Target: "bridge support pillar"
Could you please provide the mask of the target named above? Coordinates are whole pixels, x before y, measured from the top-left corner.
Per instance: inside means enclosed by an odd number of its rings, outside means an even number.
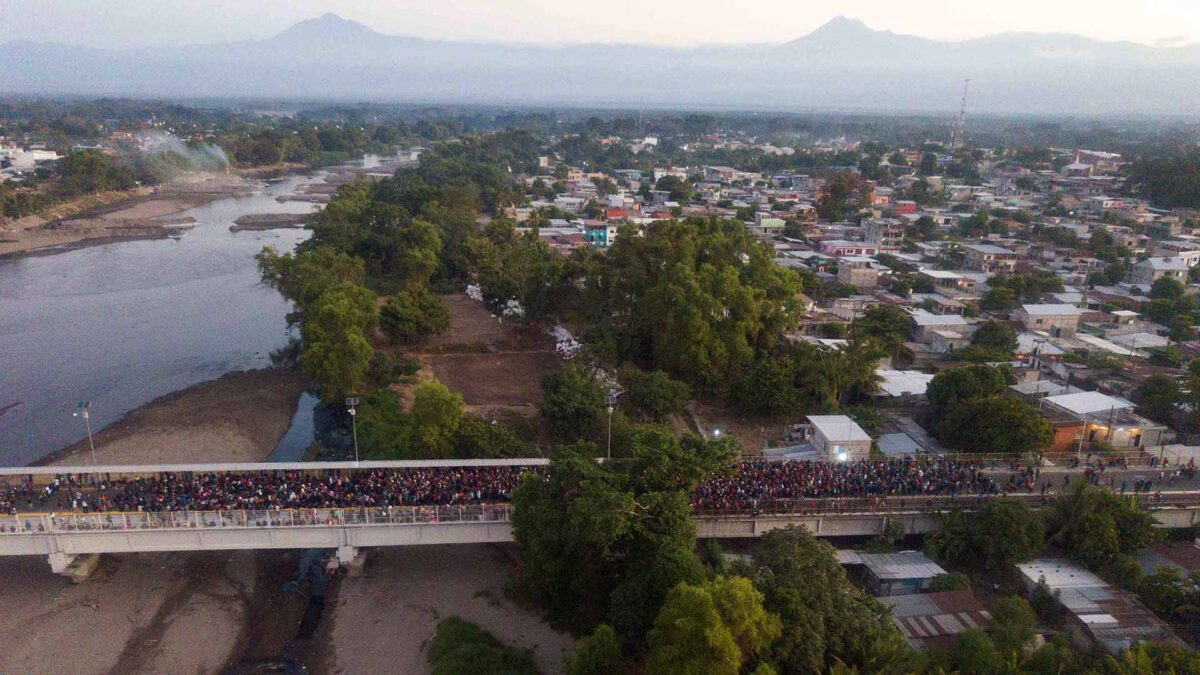
[[[49,562],[52,572],[56,574],[66,574],[68,567],[74,560],[76,556],[74,554],[70,554],[59,552],[49,553]]]
[[[359,549],[354,548],[354,546],[337,546],[337,563],[343,567],[348,567],[354,565],[354,561],[360,557],[359,553]]]
[[[69,577],[73,583],[78,584],[84,582],[99,565],[99,554],[86,554],[80,555],[55,552],[48,555],[52,572]]]

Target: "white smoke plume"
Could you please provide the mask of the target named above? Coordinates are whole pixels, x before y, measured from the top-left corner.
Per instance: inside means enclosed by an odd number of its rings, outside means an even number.
[[[189,143],[167,132],[154,130],[138,132],[136,137],[139,149],[142,154],[152,157],[172,153],[181,157],[186,163],[188,169],[203,170],[219,170],[227,168],[230,164],[227,155],[218,145],[207,143]]]

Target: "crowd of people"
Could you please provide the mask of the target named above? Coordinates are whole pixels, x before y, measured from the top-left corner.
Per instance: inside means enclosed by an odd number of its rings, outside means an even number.
[[[485,467],[439,467],[308,472],[268,471],[249,473],[162,473],[124,478],[107,475],[79,474],[56,476],[48,485],[36,488],[26,480],[0,489],[0,508],[12,514],[20,510],[98,512],[258,510],[404,506],[443,506],[507,502],[525,472],[538,468],[521,466],[489,466]]]
[[[0,483],[0,514],[27,511],[90,512],[142,512],[313,509],[366,507],[447,506],[507,503],[525,473],[543,471],[539,466],[465,466],[461,467],[379,468],[356,470],[165,473],[125,476],[102,474],[68,474],[35,483],[27,477]],[[1012,467],[1006,472],[980,462],[939,458],[931,459],[868,459],[846,462],[745,460],[737,463],[730,473],[709,478],[692,495],[692,507],[702,511],[750,510],[785,506],[799,500],[877,500],[908,497],[953,497],[1047,490],[1049,485],[1036,467]]]
[[[834,463],[815,461],[778,461],[754,460],[739,462],[728,477],[713,477],[696,489],[693,495],[693,507],[702,510],[743,510],[768,507],[793,500],[814,499],[879,498],[905,496],[952,496],[996,493],[1000,488],[992,478],[982,473],[983,466],[979,461],[965,462],[939,458],[932,461],[919,461],[911,459],[867,460]]]

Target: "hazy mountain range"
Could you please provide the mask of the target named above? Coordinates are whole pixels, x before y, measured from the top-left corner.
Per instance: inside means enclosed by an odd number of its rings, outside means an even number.
[[[947,42],[872,30],[859,21],[840,17],[805,36],[786,43],[673,48],[634,44],[586,44],[562,46],[439,41],[381,34],[363,25],[329,14],[296,24],[270,39],[198,45],[107,50],[50,42],[15,41],[0,45],[0,91],[11,93],[194,97],[314,98],[371,101],[576,105],[645,108],[689,107],[710,108],[905,110],[943,111],[957,109],[963,78],[971,78],[970,109],[975,112],[1113,114],[1136,113],[1200,114],[1200,45],[1153,47],[1127,42],[1106,42],[1065,34],[1011,33],[959,42]]]

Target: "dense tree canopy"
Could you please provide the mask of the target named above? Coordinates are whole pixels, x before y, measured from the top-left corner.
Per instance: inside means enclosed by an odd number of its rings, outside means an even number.
[[[691,519],[690,494],[697,482],[722,467],[738,453],[730,441],[705,441],[693,436],[680,440],[664,429],[644,428],[637,432],[632,450],[633,461],[619,464],[598,464],[593,458],[596,450],[585,443],[565,448],[554,457],[544,476],[528,476],[512,497],[514,536],[522,557],[522,584],[531,599],[543,608],[551,620],[583,632],[606,620],[627,643],[637,643],[644,636],[668,591],[681,582],[700,584],[705,574],[693,551],[696,533]]]
[[[902,637],[878,603],[850,584],[843,569],[835,559],[832,548],[801,528],[790,527],[771,531],[764,535],[754,557],[754,581],[765,596],[765,609],[781,616],[782,634],[772,647],[772,660],[784,675],[799,675],[821,672],[839,662],[871,672],[897,666],[897,660],[907,658],[908,650]]]
[[[1018,563],[1031,559],[1041,551],[1044,538],[1044,527],[1041,517],[1024,500],[1002,499],[989,502],[973,513],[953,512],[942,517],[941,529],[928,538],[930,549],[936,557],[947,562],[968,567],[982,565],[993,571],[1003,571]]]
[[[660,221],[646,227],[641,237],[625,231],[589,275],[590,299],[586,309],[596,322],[612,327],[618,355],[704,388],[725,388],[742,376],[758,351],[768,351],[780,341],[783,329],[791,325],[798,315],[798,294],[803,290],[798,274],[774,264],[771,248],[754,240],[742,224],[717,220],[693,219],[686,221]]]

